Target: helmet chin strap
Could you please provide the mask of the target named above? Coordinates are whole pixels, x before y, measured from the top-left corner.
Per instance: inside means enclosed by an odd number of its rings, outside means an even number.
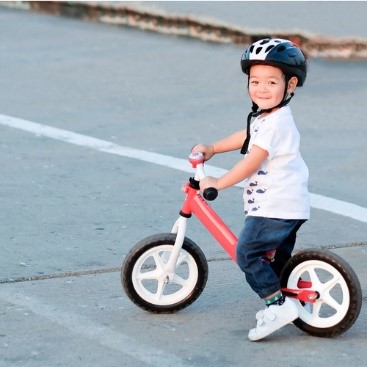
[[[246,138],[240,152],[242,153],[240,154],[245,154],[248,152],[248,148],[251,135],[250,134],[250,127],[252,118],[258,117],[260,115],[264,113],[269,113],[273,111],[274,109],[281,108],[287,105],[290,101],[294,95],[293,91],[287,99],[287,91],[285,91],[284,97],[282,101],[277,105],[271,108],[267,109],[259,110],[258,112],[258,106],[256,103],[252,102],[252,110],[249,114],[247,118],[247,129]]]

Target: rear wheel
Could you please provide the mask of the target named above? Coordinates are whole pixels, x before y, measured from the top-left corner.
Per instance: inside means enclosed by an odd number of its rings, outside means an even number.
[[[167,263],[170,257],[176,238],[176,234],[169,233],[167,234],[159,234],[148,237],[137,244],[129,253],[125,259],[121,271],[121,281],[126,294],[137,305],[145,310],[156,313],[173,312],[183,309],[195,301],[200,295],[205,287],[208,275],[208,267],[206,259],[200,248],[192,241],[185,237],[183,245],[181,250],[173,273],[167,272]]]
[[[288,288],[298,289],[298,281],[301,279],[312,283],[311,289],[317,291],[319,296],[315,303],[305,303],[299,302],[298,306],[299,310],[299,318],[294,321],[294,324],[302,330],[314,336],[327,337],[332,337],[341,334],[350,328],[355,322],[359,315],[362,303],[362,294],[359,281],[355,273],[348,263],[339,256],[329,251],[323,250],[304,250],[297,253],[288,261],[281,275],[281,286]]]

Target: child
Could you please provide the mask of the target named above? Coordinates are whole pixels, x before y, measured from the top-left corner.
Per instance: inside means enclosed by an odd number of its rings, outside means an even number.
[[[299,152],[300,137],[288,104],[296,87],[304,84],[307,72],[305,57],[301,49],[290,41],[281,39],[264,39],[254,43],[243,53],[241,61],[242,71],[248,75],[248,92],[253,104],[252,111],[248,117],[246,130],[239,131],[222,140],[216,142],[212,145],[199,144],[193,147],[193,151],[203,152],[206,161],[216,154],[240,149],[245,156],[230,170],[220,178],[207,177],[200,182],[200,190],[211,187],[221,190],[236,184],[245,179],[244,195],[245,221],[244,227],[239,237],[236,252],[238,265],[244,273],[251,288],[265,301],[267,308],[256,313],[257,327],[249,331],[248,338],[253,341],[261,339],[298,318],[298,308],[294,300],[283,296],[280,289],[279,277],[284,265],[291,256],[295,244],[297,231],[309,217],[310,210],[308,187],[308,170]]]

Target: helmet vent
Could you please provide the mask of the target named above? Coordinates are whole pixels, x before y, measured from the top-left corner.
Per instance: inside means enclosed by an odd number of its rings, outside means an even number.
[[[256,54],[259,54],[262,50],[263,48],[262,47],[258,47],[256,50]]]
[[[283,52],[286,48],[284,45],[280,45],[277,50],[277,52]]]
[[[267,53],[272,49],[274,48],[274,45],[269,45],[271,46],[268,46],[265,52]]]

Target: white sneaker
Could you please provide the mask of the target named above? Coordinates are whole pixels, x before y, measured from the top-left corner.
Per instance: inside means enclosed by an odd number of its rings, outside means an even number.
[[[257,324],[256,328],[250,330],[248,336],[251,341],[256,341],[266,337],[275,331],[279,329],[298,318],[299,314],[298,308],[294,301],[287,297],[282,305],[272,305],[268,307],[264,310],[260,311],[256,314]]]
[[[256,320],[261,320],[264,316],[264,314],[266,310],[268,307],[264,308],[266,309],[260,310],[258,311],[255,316]]]

